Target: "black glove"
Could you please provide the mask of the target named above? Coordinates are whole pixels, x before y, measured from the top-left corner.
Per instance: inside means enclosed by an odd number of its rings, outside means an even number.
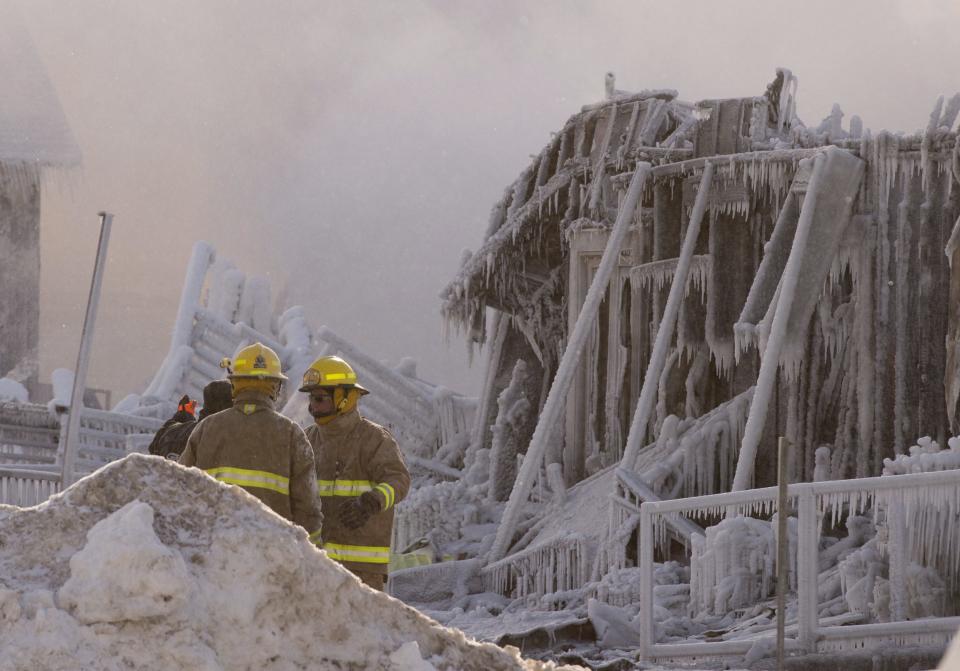
[[[381,508],[380,500],[374,492],[369,491],[363,493],[358,497],[348,502],[341,508],[339,518],[342,525],[349,529],[356,529],[363,526],[370,518],[374,514],[380,512]]]

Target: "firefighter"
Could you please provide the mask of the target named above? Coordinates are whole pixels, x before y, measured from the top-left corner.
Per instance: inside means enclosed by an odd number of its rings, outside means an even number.
[[[280,360],[274,351],[259,342],[241,349],[231,365],[228,359],[222,364],[228,368],[233,400],[232,408],[207,417],[195,427],[180,458],[181,465],[198,467],[222,482],[239,486],[258,498],[276,513],[306,529],[312,541],[319,544],[319,532],[323,517],[316,484],[313,452],[303,430],[295,423],[273,409],[283,381],[287,379],[282,373]]]
[[[186,395],[179,400],[177,412],[157,432],[148,449],[150,454],[164,456],[169,459],[178,460],[185,448],[187,441],[197,422],[212,414],[231,407],[232,403],[231,384],[226,380],[214,380],[205,386],[203,392],[204,402],[198,418],[194,417],[195,402]]]
[[[356,373],[347,362],[337,356],[326,356],[316,360],[305,373],[299,391],[309,393],[309,412],[316,422],[305,430],[314,450],[319,488],[326,516],[323,532],[323,546],[330,557],[338,561],[370,587],[382,591],[388,571],[394,508],[408,493],[410,478],[396,441],[388,430],[362,417],[357,408],[358,399],[369,392],[357,382]]]

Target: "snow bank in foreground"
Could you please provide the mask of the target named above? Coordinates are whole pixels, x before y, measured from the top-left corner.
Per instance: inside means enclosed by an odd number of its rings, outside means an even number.
[[[24,509],[0,505],[0,670],[43,669],[327,669],[418,670],[553,669],[555,665],[521,660],[516,651],[470,641],[461,632],[441,626],[394,599],[367,588],[310,544],[304,532],[273,514],[242,490],[218,483],[194,469],[186,469],[158,457],[132,455],[100,470],[39,507]]]

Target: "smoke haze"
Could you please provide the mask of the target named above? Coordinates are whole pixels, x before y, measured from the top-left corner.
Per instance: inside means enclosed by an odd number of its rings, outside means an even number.
[[[73,368],[97,240],[96,212],[105,208],[116,214],[88,383],[117,393],[140,392],[166,353],[192,243],[203,238],[247,273],[269,276],[275,293],[285,286],[291,300],[306,306],[314,326],[325,324],[372,355],[393,362],[406,354],[419,360],[421,377],[471,394],[478,390],[477,366],[469,370],[462,338],[443,344],[437,293],[457,272],[462,249],[479,246],[490,209],[505,188],[572,113],[602,97],[604,72],[615,71],[618,89],[676,88],[683,100],[760,95],[780,65],[799,75],[799,116],[815,126],[836,102],[872,129],[912,130],[923,126],[937,96],[960,91],[960,6],[951,0],[776,3],[772,2],[467,2],[345,3],[286,0],[281,3],[221,0],[156,2],[33,0],[17,3],[83,154],[83,169],[46,184],[42,219],[41,378],[57,367]]]

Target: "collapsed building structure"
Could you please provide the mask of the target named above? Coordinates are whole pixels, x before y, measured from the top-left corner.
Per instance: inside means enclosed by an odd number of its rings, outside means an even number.
[[[488,363],[481,397],[473,400],[420,380],[411,361],[389,367],[326,328],[311,328],[301,308],[276,301],[266,280],[246,275],[204,242],[194,248],[167,357],[144,393],[127,397],[110,412],[82,410],[79,470],[88,472],[144,446],[183,392],[197,397],[206,382],[224,375],[218,361],[256,340],[274,347],[294,380],[317,355],[338,353],[349,359],[373,394],[363,400],[362,412],[395,432],[415,479],[411,494],[398,508],[393,549],[434,563],[393,572],[389,589],[439,619],[484,639],[506,640],[532,628],[592,624],[598,644],[653,658],[760,656],[769,646],[775,526],[773,522],[777,437],[789,440],[790,513],[789,645],[817,652],[897,643],[942,646],[957,625],[960,488],[959,394],[957,261],[960,163],[956,126],[960,97],[938,102],[924,132],[913,136],[866,132],[856,116],[845,127],[839,106],[817,127],[804,126],[795,113],[796,77],[782,69],[763,96],[686,103],[674,91],[616,92],[572,117],[495,205],[483,244],[444,292],[444,316],[486,350]],[[50,407],[15,402],[0,407],[0,494],[3,502],[33,506],[61,489],[63,394]],[[302,395],[286,397],[285,413],[307,423]]]
[[[789,441],[787,472],[791,488],[795,512],[791,614],[805,650],[921,639],[942,644],[957,627],[958,479],[955,472],[895,485],[908,519],[882,494],[895,484],[880,474],[954,469],[960,445],[940,451],[958,430],[958,239],[960,156],[956,127],[960,96],[938,101],[923,132],[913,135],[866,131],[856,115],[845,126],[839,105],[817,126],[805,126],[796,115],[796,76],[781,68],[763,96],[685,103],[672,91],[618,92],[572,116],[494,206],[484,240],[442,294],[445,318],[490,353],[471,443],[451,466],[463,468],[463,477],[414,494],[401,506],[400,545],[424,533],[444,549],[467,550],[488,589],[546,610],[582,606],[592,597],[631,609],[642,655],[670,657],[657,643],[697,635],[711,615],[732,614],[772,595],[772,493],[761,488],[777,482],[776,437]],[[950,615],[938,628],[831,632],[818,617],[865,623]],[[657,615],[694,617],[677,631],[653,630],[652,593],[671,592],[675,610]],[[671,580],[653,589],[654,547],[657,561],[685,558]],[[909,609],[906,595],[925,579],[940,586],[935,606],[919,597]],[[663,501],[731,492],[726,499],[691,499],[689,506],[666,507]],[[458,521],[437,501],[471,501]],[[741,641],[713,652],[743,655],[750,645]],[[834,582],[840,559],[860,567]],[[815,585],[827,579],[832,586],[817,597]],[[865,593],[854,605],[851,586]]]

